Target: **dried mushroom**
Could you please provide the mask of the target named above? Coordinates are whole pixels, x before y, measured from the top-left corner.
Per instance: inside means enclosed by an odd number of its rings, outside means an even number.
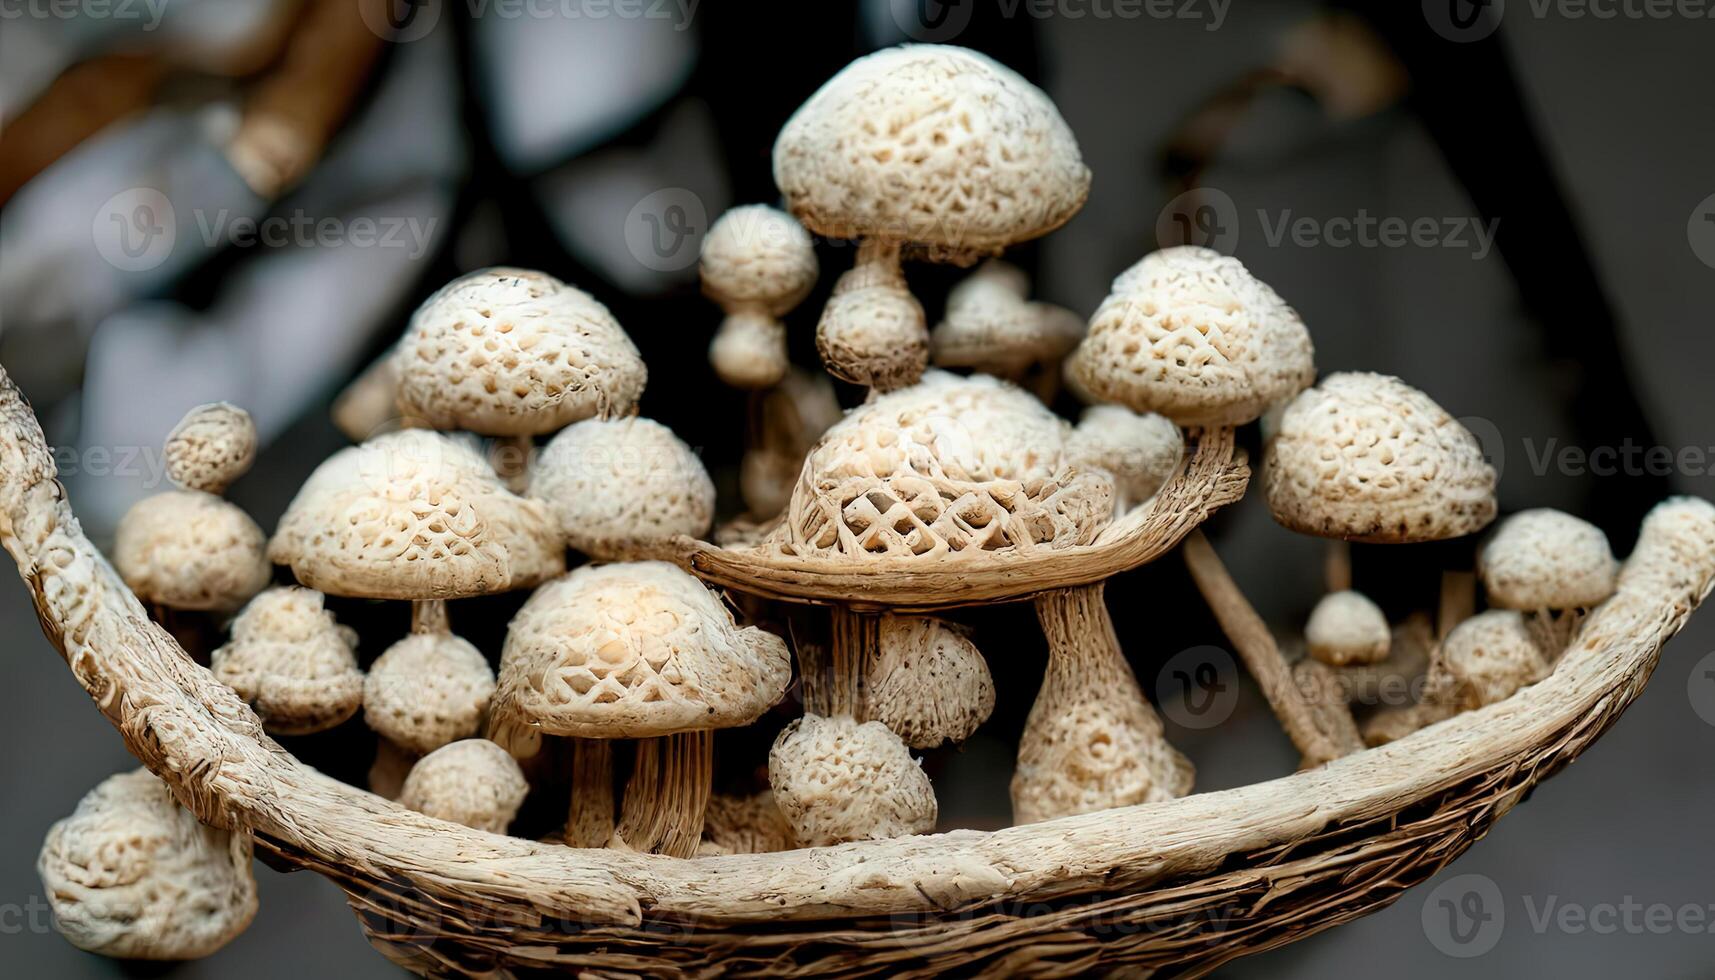
[[[233,622],[230,640],[211,655],[213,674],[252,706],[268,731],[284,735],[304,735],[329,729],[352,717],[364,701],[365,679],[356,658],[357,635],[348,627],[341,626],[324,607],[324,595],[311,589],[287,587],[267,589],[249,602]]]
[[[1391,645],[1391,630],[1381,609],[1367,597],[1355,591],[1341,591],[1324,596],[1312,612],[1305,629],[1305,639],[1310,656],[1325,664],[1335,667],[1378,663],[1386,659]]]
[[[856,840],[882,839],[924,833],[934,828],[938,808],[929,780],[899,738],[878,721],[860,723],[847,716],[825,718],[808,714],[787,724],[770,752],[769,777],[775,800],[791,826],[796,840],[807,846],[824,846]]]
[[[789,368],[784,324],[779,319],[800,303],[815,285],[819,269],[811,237],[792,216],[762,204],[731,208],[713,224],[701,242],[700,273],[704,293],[719,304],[726,315],[710,348],[710,361],[723,382],[740,388],[765,388],[778,384]]]
[[[970,368],[1012,381],[1022,381],[1034,365],[1056,364],[1076,347],[1083,336],[1083,323],[1076,315],[1049,304],[1028,302],[1029,280],[1020,269],[998,260],[988,260],[949,292],[944,319],[931,334],[933,363],[939,367]]]
[[[174,484],[187,490],[219,494],[252,466],[257,448],[257,434],[250,416],[242,409],[224,402],[199,406],[185,416],[169,435],[165,445],[166,474]]]
[[[866,709],[868,718],[882,722],[914,749],[928,749],[946,742],[964,742],[988,717],[994,708],[995,692],[988,665],[966,632],[942,620],[929,617],[887,615],[880,620],[876,644],[866,668]]]
[[[1067,451],[1080,466],[1107,472],[1115,485],[1115,513],[1123,513],[1151,499],[1174,473],[1184,454],[1184,439],[1182,431],[1166,417],[1150,413],[1139,414],[1119,405],[1096,405],[1087,408],[1067,441]]]
[[[798,845],[791,826],[776,801],[772,790],[748,796],[711,795],[706,809],[702,843],[698,855],[767,853],[795,849]]]
[[[1559,656],[1584,614],[1613,595],[1620,569],[1605,534],[1596,526],[1571,515],[1549,509],[1523,510],[1501,522],[1480,554],[1479,569],[1490,606],[1529,613],[1528,622],[1550,658]]]
[[[697,454],[666,427],[649,419],[635,417],[615,420],[592,419],[577,423],[557,434],[544,449],[531,477],[530,494],[544,503],[556,519],[568,545],[597,559],[624,558],[628,546],[678,535],[702,536],[712,523],[715,506],[715,487]]]
[[[401,805],[427,815],[496,834],[505,834],[528,793],[528,785],[518,763],[506,750],[486,739],[472,738],[447,744],[418,760],[405,778],[399,799]]]

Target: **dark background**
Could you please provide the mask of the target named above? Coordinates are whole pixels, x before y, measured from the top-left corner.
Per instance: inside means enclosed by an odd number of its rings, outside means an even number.
[[[629,329],[651,367],[643,408],[701,450],[732,513],[745,397],[718,384],[702,355],[719,314],[697,292],[694,234],[665,254],[638,248],[642,214],[692,201],[692,233],[731,204],[775,201],[767,150],[789,111],[854,55],[915,35],[982,49],[1043,85],[1075,131],[1096,179],[1086,209],[1060,232],[1008,255],[1033,273],[1037,296],[1090,313],[1115,274],[1157,246],[1162,209],[1193,184],[1227,196],[1217,241],[1293,302],[1312,330],[1322,371],[1368,369],[1402,375],[1468,421],[1502,469],[1502,509],[1557,505],[1603,525],[1623,553],[1646,506],[1671,491],[1711,496],[1713,459],[1601,478],[1566,463],[1559,450],[1715,447],[1711,418],[1715,231],[1707,75],[1715,21],[1684,16],[1598,18],[1514,0],[1494,33],[1455,41],[1432,3],[1232,3],[1214,30],[1211,5],[1171,5],[1186,15],[1154,16],[1140,5],[840,2],[776,4],[703,1],[689,17],[567,15],[557,1],[518,17],[450,2],[423,38],[381,46],[308,177],[282,194],[259,194],[239,180],[218,149],[279,59],[224,72],[197,61],[14,189],[0,214],[0,356],[60,446],[153,447],[189,405],[224,397],[253,410],[266,444],[256,469],[230,492],[268,530],[310,468],[345,442],[325,416],[332,395],[391,342],[420,298],[458,272],[502,262],[541,268],[597,294]],[[1220,971],[1223,977],[1320,977],[1385,969],[1394,976],[1705,977],[1715,959],[1715,936],[1536,928],[1528,912],[1548,904],[1715,906],[1715,851],[1707,842],[1715,686],[1692,667],[1715,647],[1715,625],[1701,617],[1667,649],[1656,680],[1613,732],[1441,876],[1487,875],[1506,899],[1507,929],[1494,950],[1468,961],[1445,957],[1424,933],[1425,885],[1382,914]],[[44,928],[34,858],[44,831],[102,777],[134,764],[38,632],[22,588],[0,588],[0,739],[0,965],[9,976],[161,974],[84,955]],[[106,56],[227,44],[268,3],[169,2],[160,29],[27,15],[0,20],[0,170],[21,170],[20,114],[75,66]],[[1026,605],[963,613],[995,670],[1001,705],[964,749],[930,753],[945,827],[996,827],[1007,821],[1005,776],[1045,656]],[[369,950],[334,887],[309,874],[280,875],[258,866],[263,908],[251,930],[209,960],[164,970],[169,976],[385,975],[394,970]],[[1319,545],[1278,528],[1251,498],[1211,523],[1211,536],[1269,622],[1295,629],[1319,594]],[[1113,581],[1108,599],[1139,678],[1152,690],[1163,663],[1185,650],[1224,643],[1173,558]],[[201,240],[196,222],[225,207],[235,214],[434,220],[426,249],[235,245]],[[1288,774],[1296,758],[1247,679],[1234,675],[1242,697],[1226,725],[1168,735],[1195,759],[1204,791]],[[1360,216],[1500,223],[1494,249],[1478,257],[1473,241],[1404,247],[1269,239],[1281,219]],[[162,189],[179,216],[172,256],[152,271],[115,270],[99,250],[103,202],[138,185]],[[1357,551],[1357,581],[1397,614],[1432,605],[1438,570],[1470,559],[1459,547]],[[74,503],[100,541],[148,479],[84,472],[67,478]],[[323,769],[360,780],[369,746],[359,723],[291,746]],[[814,317],[851,249],[823,242],[823,288],[789,318],[797,362],[812,367]],[[790,704],[755,730],[722,737],[723,779],[746,780]],[[403,606],[341,603],[372,658],[406,625]],[[514,596],[455,605],[455,626],[493,654]],[[933,322],[958,271],[914,264],[907,271]],[[116,90],[77,92],[68,104],[94,113]]]

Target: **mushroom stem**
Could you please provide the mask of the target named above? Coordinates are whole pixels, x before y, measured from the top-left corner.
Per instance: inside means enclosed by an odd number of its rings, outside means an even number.
[[[1329,594],[1350,591],[1353,585],[1350,543],[1342,539],[1332,539],[1328,541],[1324,559],[1325,565],[1326,590]]]
[[[1551,664],[1556,662],[1569,645],[1586,614],[1584,610],[1574,609],[1559,611],[1544,608],[1524,613],[1526,624],[1543,655]]]
[[[1015,821],[1024,824],[1115,807],[1176,798],[1190,791],[1194,772],[1189,762],[1165,740],[1162,722],[1150,705],[1123,654],[1103,597],[1104,584],[1047,592],[1035,598],[1035,608],[1050,650],[1043,683],[1028,717],[1011,786]]]
[[[418,600],[412,602],[412,612],[411,633],[427,635],[450,633],[450,624],[445,600]]]
[[[612,743],[605,739],[571,738],[571,782],[570,807],[564,833],[567,846],[596,848],[605,847],[612,838],[615,827],[615,812],[612,773]]]
[[[1461,623],[1472,617],[1475,611],[1476,575],[1470,571],[1445,571],[1442,576],[1437,623],[1437,639],[1444,639]]]
[[[533,439],[528,435],[505,435],[496,437],[492,452],[492,462],[496,473],[513,493],[522,494],[527,490],[529,466],[534,449]]]
[[[1313,707],[1300,688],[1266,624],[1245,597],[1200,529],[1186,537],[1182,552],[1198,588],[1304,760],[1305,767],[1317,765],[1363,749],[1348,737],[1354,730],[1330,720],[1343,713],[1349,722],[1349,708],[1324,704]]]
[[[632,777],[626,787],[620,820],[613,836],[632,850],[678,857],[693,857],[700,842],[713,773],[711,731],[704,730],[679,733],[638,741]]]
[[[826,717],[844,715],[864,721],[863,666],[867,659],[879,646],[880,615],[836,605],[832,607],[830,640],[825,658],[800,656],[800,669],[805,707],[808,712]]]

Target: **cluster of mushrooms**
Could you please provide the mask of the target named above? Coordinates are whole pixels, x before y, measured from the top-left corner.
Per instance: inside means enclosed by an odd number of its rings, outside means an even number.
[[[533,787],[567,786],[561,846],[622,848],[674,857],[767,851],[929,833],[937,823],[936,793],[914,752],[967,739],[993,710],[996,684],[970,630],[914,610],[969,604],[955,588],[898,609],[865,598],[869,582],[1072,565],[1134,530],[1185,463],[1188,439],[1266,419],[1262,481],[1272,514],[1289,529],[1330,539],[1329,588],[1297,644],[1269,633],[1198,532],[1182,548],[1192,575],[1308,765],[1317,765],[1496,701],[1547,675],[1583,613],[1613,592],[1618,565],[1599,529],[1564,514],[1535,510],[1509,518],[1482,547],[1479,571],[1491,609],[1478,615],[1453,576],[1438,624],[1393,623],[1352,584],[1345,542],[1408,544],[1476,535],[1496,518],[1495,477],[1474,437],[1423,393],[1390,376],[1338,373],[1316,382],[1311,338],[1296,312],[1237,260],[1198,247],[1165,248],[1121,273],[1092,319],[1032,299],[1025,275],[992,257],[1061,226],[1083,205],[1091,179],[1069,129],[1045,94],[995,62],[959,47],[906,46],[863,57],[835,76],[784,125],[773,156],[786,208],[734,207],[704,236],[703,289],[725,314],[708,353],[719,378],[754,394],[749,444],[740,475],[747,515],[718,531],[723,547],[805,577],[844,577],[849,597],[833,603],[782,575],[763,599],[827,604],[827,642],[797,642],[747,624],[667,546],[713,532],[716,490],[697,455],[666,426],[637,414],[648,370],[620,323],[591,295],[541,272],[497,267],[461,276],[425,300],[365,396],[341,402],[348,416],[377,407],[400,424],[330,457],[304,483],[270,537],[220,494],[253,460],[257,437],[243,410],[223,404],[194,408],[166,442],[174,490],[143,500],[124,518],[112,559],[124,581],[159,615],[190,609],[232,618],[210,667],[278,735],[305,735],[361,717],[377,738],[370,789],[426,815],[505,834]],[[206,954],[246,926],[256,907],[247,839],[197,826],[154,777],[141,770],[107,780],[50,833],[39,863],[64,931],[80,947],[114,955],[176,959]],[[1022,581],[1016,597],[1033,599],[1050,655],[1011,778],[1014,819],[1021,823],[1185,796],[1194,768],[1171,744],[1118,642],[1099,582],[1042,590]],[[821,314],[816,344],[829,375],[871,389],[861,406],[841,415],[828,380],[789,364],[782,318],[811,292],[820,275],[812,235],[861,243]],[[751,725],[783,699],[796,675],[805,711],[781,731],[766,760],[769,791],[737,798],[712,793],[714,730]],[[362,668],[360,637],[328,611],[325,596],[411,602],[411,632]],[[497,652],[461,639],[448,601],[532,589]],[[902,259],[973,265],[933,331],[907,285]],[[1063,383],[1091,406],[1074,427],[1045,405]],[[1415,684],[1415,699],[1378,708],[1375,692],[1391,680]],[[278,564],[297,584],[274,586]]]

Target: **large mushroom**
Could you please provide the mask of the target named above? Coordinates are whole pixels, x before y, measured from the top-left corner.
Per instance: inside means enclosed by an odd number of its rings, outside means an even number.
[[[729,209],[711,226],[701,245],[700,272],[704,293],[720,305],[726,315],[709,349],[710,360],[721,380],[734,387],[756,389],[779,384],[789,367],[784,324],[779,319],[800,303],[817,282],[818,265],[811,237],[791,215],[764,205],[748,205]]]
[[[610,770],[596,759],[575,760],[566,842],[574,846],[604,846],[612,839],[633,849],[686,857],[696,852],[712,777],[712,730],[749,724],[782,698],[791,673],[784,641],[755,627],[739,628],[718,598],[693,577],[662,561],[587,566],[538,588],[517,615],[509,628],[494,711],[503,722],[500,734],[513,754],[529,756],[542,735],[575,736],[575,748],[614,739],[641,739],[617,826],[612,822]]]
[[[285,587],[268,589],[251,600],[233,622],[230,640],[211,655],[211,668],[216,678],[230,687],[253,707],[267,731],[283,735],[301,735],[324,731],[349,719],[363,703],[365,679],[356,659],[357,634],[351,628],[340,625],[324,607],[324,595],[311,589]]]
[[[1046,95],[1019,75],[981,54],[951,46],[909,45],[876,52],[856,60],[831,78],[796,111],[779,133],[773,151],[774,177],[792,213],[812,232],[835,239],[861,239],[854,268],[840,278],[818,324],[818,349],[831,374],[886,391],[915,382],[926,366],[930,347],[923,309],[908,290],[900,264],[904,249],[932,260],[966,264],[1057,228],[1078,211],[1087,196],[1090,178],[1071,131]]]
[[[136,960],[187,960],[208,956],[242,933],[254,918],[258,905],[249,836],[203,825],[176,801],[169,787],[145,768],[109,777],[83,798],[71,815],[51,826],[36,864],[59,932],[77,948],[111,957]]]

